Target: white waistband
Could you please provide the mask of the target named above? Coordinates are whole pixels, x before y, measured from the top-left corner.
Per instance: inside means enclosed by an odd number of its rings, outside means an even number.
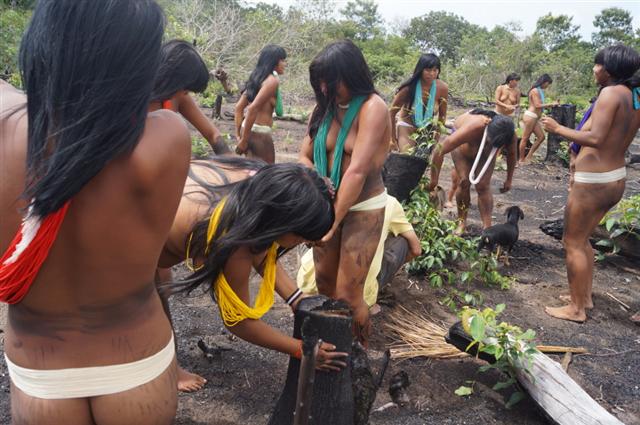
[[[606,172],[584,172],[576,171],[574,174],[574,182],[592,184],[605,183],[614,182],[626,178],[626,169],[623,165],[623,167],[610,171]]]
[[[387,190],[385,189],[382,193],[366,200],[356,204],[349,208],[349,211],[366,211],[380,209],[385,207],[387,203]]]
[[[256,133],[267,134],[271,134],[273,129],[269,126],[256,124],[254,123],[251,129],[252,132]],[[246,127],[245,126],[245,121],[243,120],[242,124],[242,128]]]
[[[15,386],[29,396],[44,399],[62,399],[91,397],[122,392],[147,383],[156,378],[167,369],[176,355],[173,334],[168,344],[161,350],[155,354],[143,359],[129,363],[104,366],[48,370],[39,370],[24,368],[16,365],[10,361],[5,353],[5,358],[11,380]]]
[[[534,112],[527,110],[525,112],[524,110],[524,115],[532,118],[539,119],[539,116]]]

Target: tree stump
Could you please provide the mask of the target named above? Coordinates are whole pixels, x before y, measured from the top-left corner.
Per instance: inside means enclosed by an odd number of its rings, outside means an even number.
[[[354,397],[351,374],[352,370],[351,362],[347,360],[347,366],[339,372],[320,372],[316,374],[312,396],[310,425],[354,425]],[[293,337],[300,339],[302,323],[307,316],[314,328],[318,330],[319,338],[336,346],[336,351],[352,354],[352,319],[347,305],[338,301],[333,301],[323,296],[315,296],[302,299],[295,314]],[[301,360],[290,358],[285,385],[269,421],[269,425],[292,425],[296,406],[297,385]]]
[[[560,124],[571,129],[575,128],[576,114],[576,106],[569,104],[562,104],[564,105],[552,106],[550,116]],[[561,142],[567,140],[555,134],[549,132],[547,143],[547,152],[545,161],[553,161],[565,164],[558,154]]]

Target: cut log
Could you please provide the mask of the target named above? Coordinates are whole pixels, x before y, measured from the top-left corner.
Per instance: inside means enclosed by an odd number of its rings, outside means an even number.
[[[275,120],[284,121],[299,122],[297,123],[307,124],[308,118],[301,114],[285,114],[281,116],[274,115],[273,119]]]
[[[561,425],[625,425],[608,412],[594,400],[562,369],[562,366],[544,354],[538,352],[533,355],[529,374],[519,368],[516,373],[518,382],[554,424]],[[460,322],[452,326],[445,340],[463,352],[472,340],[470,336],[466,334]],[[481,352],[479,358],[492,363],[496,361],[494,357]],[[468,351],[473,355],[477,355],[477,346],[475,345]]]
[[[354,398],[351,374],[351,362],[347,361],[347,367],[338,372],[317,373],[315,378],[309,424],[314,425],[328,424],[343,425],[354,425]],[[301,339],[301,326],[305,318],[310,318],[310,322],[318,331],[318,337],[324,341],[337,346],[336,351],[352,353],[352,321],[348,308],[342,303],[332,301],[322,295],[301,299],[295,315],[293,337]],[[289,425],[293,423],[296,400],[298,378],[300,366],[300,359],[290,358],[285,385],[268,423],[272,425]]]
[[[640,235],[634,232],[627,232],[614,238],[614,241],[621,250],[617,253],[623,256],[636,259],[640,259]],[[540,225],[540,229],[546,234],[556,239],[561,240],[563,235],[563,219],[558,219],[544,222]],[[596,245],[597,241],[610,239],[610,234],[603,225],[599,225],[594,231],[590,239],[591,244],[595,249],[606,252],[612,251],[610,247]]]

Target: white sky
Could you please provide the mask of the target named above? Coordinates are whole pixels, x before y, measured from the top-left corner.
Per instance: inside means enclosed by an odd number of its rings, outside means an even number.
[[[376,0],[379,12],[388,23],[392,24],[398,21],[407,21],[415,17],[434,11],[442,10],[457,14],[472,23],[486,27],[490,29],[497,25],[515,21],[520,23],[525,35],[531,34],[534,30],[537,19],[550,12],[555,15],[563,14],[573,16],[573,23],[581,26],[579,32],[583,39],[590,41],[592,32],[594,32],[593,21],[595,17],[602,9],[615,6],[628,10],[632,14],[634,30],[640,27],[640,0],[624,0],[612,1],[590,0],[539,0],[535,1],[505,0],[479,1],[467,0],[433,1],[429,0]],[[295,4],[297,0],[261,0],[266,3],[277,4],[286,10],[289,6]],[[344,7],[346,0],[339,0],[334,2],[338,10]],[[258,1],[250,0],[247,3],[255,3]]]

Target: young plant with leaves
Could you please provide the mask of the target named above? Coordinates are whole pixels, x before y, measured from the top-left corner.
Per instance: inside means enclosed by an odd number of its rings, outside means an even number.
[[[495,384],[493,389],[498,390],[510,387],[517,382],[517,372],[521,371],[529,375],[533,381],[530,371],[534,354],[538,352],[533,342],[536,333],[530,329],[524,332],[517,326],[511,325],[505,322],[498,322],[497,316],[505,310],[505,304],[498,304],[495,309],[486,308],[481,311],[476,309],[465,307],[460,314],[463,328],[473,340],[466,349],[468,351],[475,347],[477,353],[485,353],[495,358],[495,362],[481,367],[479,371],[484,372],[491,369],[498,369],[506,379]],[[525,396],[521,391],[515,391],[510,397],[505,407],[509,408],[521,400]],[[467,387],[463,386],[456,390],[457,395],[467,395]]]

